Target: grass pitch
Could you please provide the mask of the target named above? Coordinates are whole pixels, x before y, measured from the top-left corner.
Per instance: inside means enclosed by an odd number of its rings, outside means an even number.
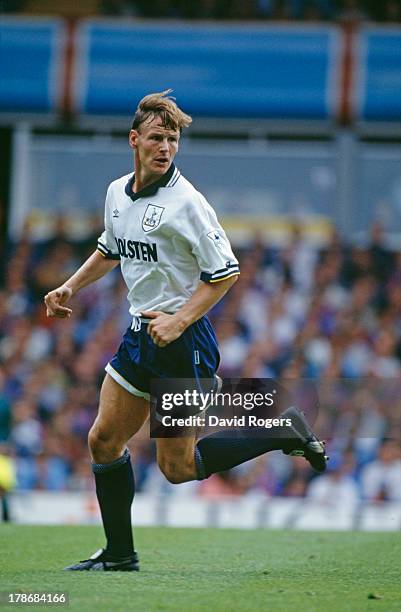
[[[82,526],[48,527],[8,525],[0,525],[0,591],[68,591],[70,600],[69,608],[54,605],[51,609],[91,611],[135,610],[139,612],[166,610],[181,612],[207,610],[211,612],[230,611],[321,611],[325,610],[359,612],[401,610],[401,533],[313,532],[153,528],[135,530],[136,544],[141,560],[140,573],[62,572],[63,566],[87,557],[103,544],[101,528]],[[34,606],[37,611],[49,606]],[[16,609],[15,604],[2,609]]]

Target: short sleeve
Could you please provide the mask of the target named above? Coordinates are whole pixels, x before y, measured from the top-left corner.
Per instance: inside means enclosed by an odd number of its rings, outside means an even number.
[[[201,271],[200,278],[203,282],[214,283],[227,279],[240,273],[238,261],[234,255],[229,241],[217,218],[216,213],[201,194],[199,204],[194,206],[192,210],[191,219],[193,226],[193,235],[197,237],[195,238],[192,251],[197,260]]]
[[[107,259],[119,260],[120,256],[117,250],[116,242],[114,237],[111,219],[112,201],[112,196],[110,186],[107,192],[105,206],[105,214],[104,218],[105,228],[98,240],[97,245],[97,249],[101,254],[101,255]]]

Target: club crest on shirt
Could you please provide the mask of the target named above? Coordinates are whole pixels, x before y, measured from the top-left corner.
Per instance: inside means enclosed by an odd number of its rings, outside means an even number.
[[[213,242],[216,248],[221,249],[223,248],[223,238],[220,231],[216,229],[207,234],[208,238]]]
[[[163,211],[164,211],[164,207],[157,206],[153,204],[148,204],[144,215],[142,221],[142,229],[146,232],[156,228],[159,225]]]

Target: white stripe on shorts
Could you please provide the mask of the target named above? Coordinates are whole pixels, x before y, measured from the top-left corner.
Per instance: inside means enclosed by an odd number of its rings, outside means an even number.
[[[105,371],[119,384],[129,392],[134,395],[145,399],[149,401],[150,399],[150,394],[146,392],[141,391],[132,385],[125,379],[108,363],[105,367]]]

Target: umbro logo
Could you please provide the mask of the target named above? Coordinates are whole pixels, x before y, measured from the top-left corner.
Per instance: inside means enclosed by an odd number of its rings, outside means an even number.
[[[113,218],[118,218],[119,216],[119,211],[118,209],[114,209],[113,212]]]

